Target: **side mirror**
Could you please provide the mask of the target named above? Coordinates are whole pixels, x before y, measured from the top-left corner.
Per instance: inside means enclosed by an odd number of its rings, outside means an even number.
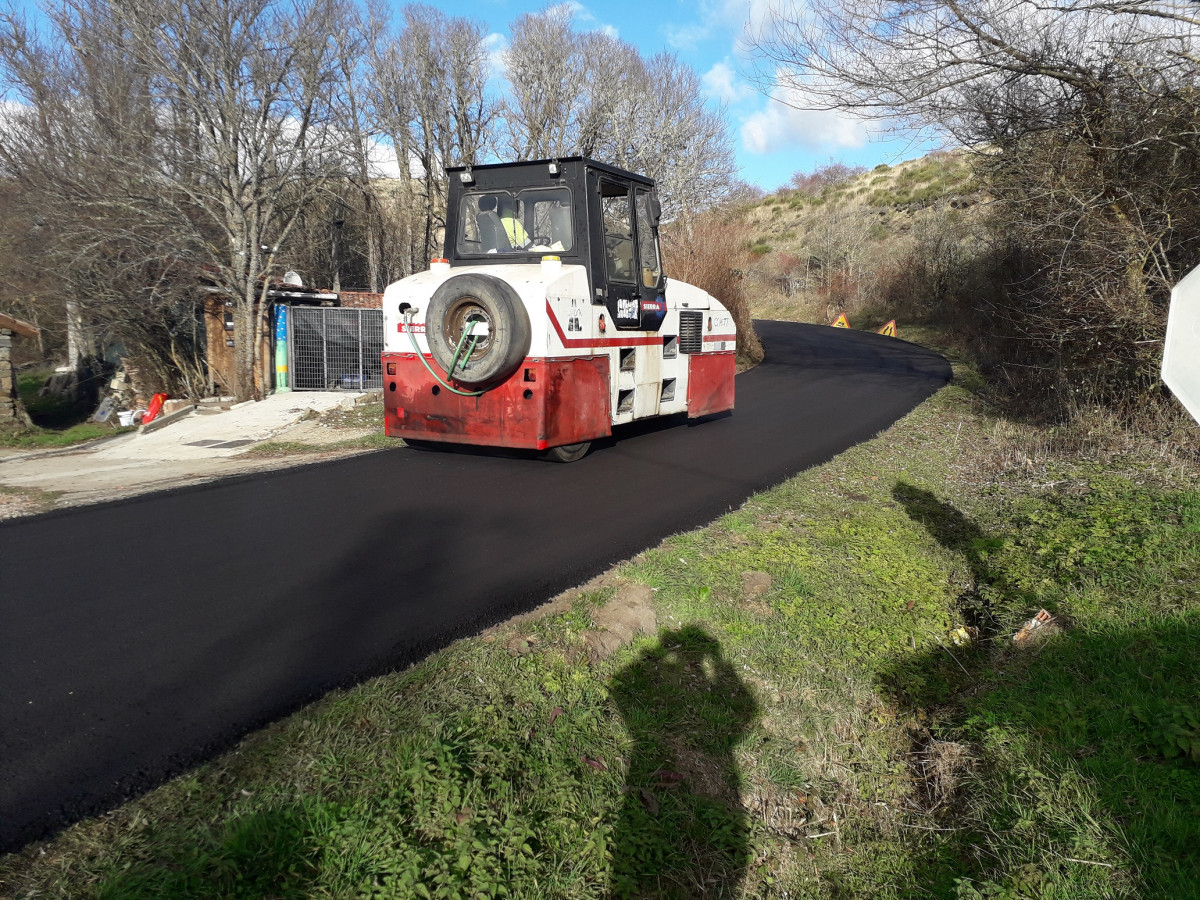
[[[652,223],[656,228],[660,224],[662,213],[662,208],[661,203],[656,194],[650,198],[650,212]]]

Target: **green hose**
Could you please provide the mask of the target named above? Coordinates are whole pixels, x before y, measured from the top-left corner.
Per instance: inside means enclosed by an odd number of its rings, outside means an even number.
[[[463,333],[456,348],[455,353],[446,376],[453,378],[453,372],[457,366],[465,343],[469,336],[471,339],[471,345],[465,356],[464,361],[470,359],[478,342],[478,338],[473,335],[472,330],[470,326],[475,322],[484,320],[470,316],[467,321],[468,328]]]
[[[435,372],[419,349],[412,330],[411,311],[406,311],[405,316],[406,330],[417,358],[421,360],[426,369],[440,385],[453,393],[461,396],[474,397],[481,396],[485,391],[478,391],[470,392],[457,389],[447,383]],[[456,367],[465,341],[468,336],[472,336],[472,345],[465,358],[469,358],[474,349],[477,338],[470,334],[470,329],[467,329],[460,340],[451,365],[451,372],[447,373],[447,377],[452,377],[452,371]]]

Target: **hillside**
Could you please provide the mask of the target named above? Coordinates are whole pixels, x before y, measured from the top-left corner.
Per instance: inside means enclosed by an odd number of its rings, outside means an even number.
[[[745,227],[752,262],[745,274],[744,290],[755,316],[829,323],[841,311],[869,322],[893,317],[901,305],[909,315],[923,313],[952,289],[964,256],[981,244],[981,202],[987,198],[973,181],[967,156],[960,152],[936,152],[914,161],[857,172],[835,163],[795,177],[793,185],[737,209],[734,217]]]

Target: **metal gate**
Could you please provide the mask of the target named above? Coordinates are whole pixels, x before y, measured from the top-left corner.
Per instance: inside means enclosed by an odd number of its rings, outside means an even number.
[[[292,390],[339,390],[356,391],[382,388],[381,356],[384,342],[382,309],[366,309],[292,306],[288,311],[288,368]]]

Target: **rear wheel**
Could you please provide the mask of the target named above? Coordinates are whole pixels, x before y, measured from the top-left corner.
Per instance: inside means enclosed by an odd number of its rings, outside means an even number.
[[[543,458],[554,462],[567,463],[575,461],[581,458],[589,451],[590,441],[550,448],[542,454]]]

